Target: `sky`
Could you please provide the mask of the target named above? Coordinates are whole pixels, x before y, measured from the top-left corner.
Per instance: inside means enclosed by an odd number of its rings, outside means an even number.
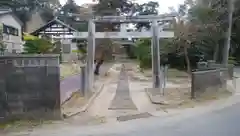
[[[184,0],[136,0],[136,2],[141,3],[145,3],[149,1],[154,1],[158,2],[160,6],[159,9],[159,13],[164,13],[170,11],[168,10],[170,6],[171,7],[177,8],[179,4],[182,4]],[[79,5],[81,5],[87,3],[91,3],[92,0],[75,0],[75,2]],[[62,5],[66,3],[67,0],[59,0]]]

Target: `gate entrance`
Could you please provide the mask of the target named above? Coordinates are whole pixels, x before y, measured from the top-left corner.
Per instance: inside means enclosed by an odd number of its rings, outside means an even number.
[[[159,39],[162,38],[170,38],[174,37],[174,32],[169,30],[164,30],[163,27],[166,23],[173,21],[175,14],[153,15],[131,16],[84,16],[77,14],[73,14],[73,16],[75,16],[79,18],[78,22],[79,21],[87,21],[88,23],[88,32],[76,32],[72,38],[81,39],[87,39],[88,41],[87,52],[87,57],[86,62],[87,60],[86,69],[86,89],[90,90],[93,88],[94,76],[94,67],[95,45],[95,39],[98,38],[108,38],[112,39],[125,38],[152,38],[151,47],[152,54],[153,84],[153,88],[160,88],[161,84],[160,83],[160,56]],[[152,24],[151,27],[150,31],[136,32],[129,32],[122,30],[119,31],[121,32],[96,32],[95,23],[97,23],[98,22],[102,22],[123,23],[129,23],[148,22]]]

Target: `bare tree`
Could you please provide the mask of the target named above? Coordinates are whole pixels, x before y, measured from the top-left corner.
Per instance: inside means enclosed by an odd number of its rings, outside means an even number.
[[[3,55],[6,49],[6,46],[3,40],[3,27],[0,23],[0,54]]]

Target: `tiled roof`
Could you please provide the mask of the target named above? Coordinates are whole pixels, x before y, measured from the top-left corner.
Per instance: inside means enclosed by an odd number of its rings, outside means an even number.
[[[69,30],[77,32],[77,30],[68,25],[56,18],[50,21],[46,24],[41,27],[33,32],[32,32],[29,34],[36,35],[40,32],[43,31],[48,28],[55,24],[59,24],[69,29]]]
[[[22,25],[23,25],[22,21],[16,16],[15,15],[12,11],[11,9],[4,8],[0,8],[0,16],[7,14],[12,14],[13,17]]]

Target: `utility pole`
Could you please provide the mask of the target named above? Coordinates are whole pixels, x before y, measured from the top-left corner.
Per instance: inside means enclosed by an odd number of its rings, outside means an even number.
[[[223,52],[223,61],[222,63],[226,66],[228,65],[229,53],[231,42],[231,38],[232,28],[233,18],[234,4],[235,0],[229,0],[228,7],[229,7],[228,10],[229,14],[228,15],[228,20],[229,24],[228,29],[226,35],[226,41]]]

